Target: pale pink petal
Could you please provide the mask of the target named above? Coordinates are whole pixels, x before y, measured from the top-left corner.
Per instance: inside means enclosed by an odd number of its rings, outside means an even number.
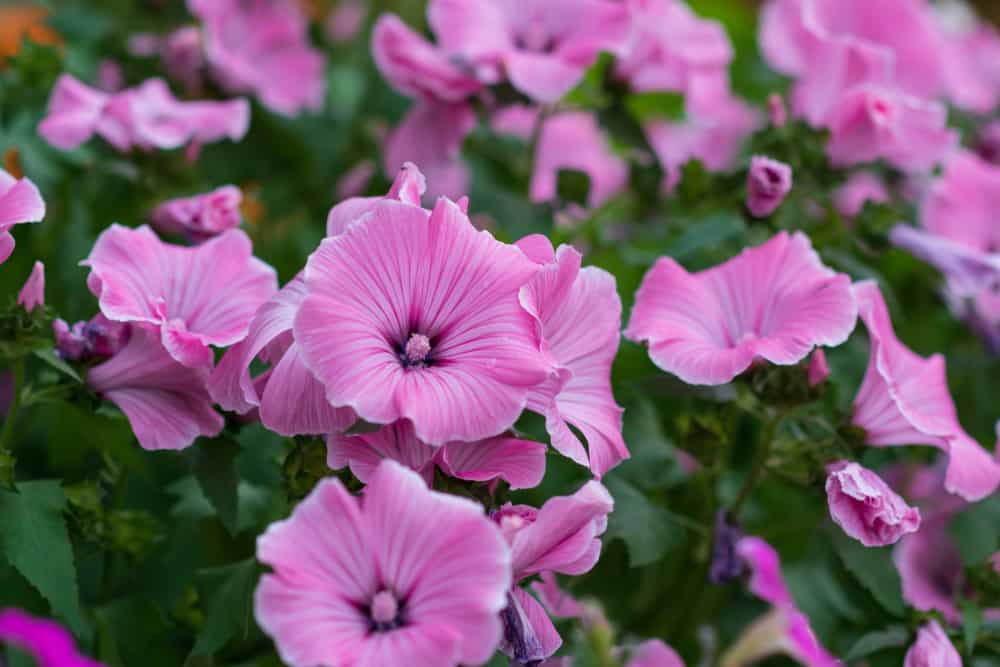
[[[544,53],[535,53],[524,51],[513,51],[505,55],[504,65],[513,86],[526,95],[539,103],[553,103],[558,101],[576,85],[582,77],[586,68]]]
[[[324,387],[315,379],[302,360],[299,345],[292,344],[268,375],[261,395],[259,413],[261,422],[270,429],[282,435],[315,434],[325,434],[344,430],[356,421],[356,416],[350,408],[336,408],[327,401]]]
[[[956,604],[956,596],[960,593],[964,574],[960,555],[948,532],[946,516],[932,522],[928,520],[917,533],[903,537],[893,551],[893,559],[900,576],[904,600],[911,606],[921,611],[939,611],[949,623],[959,623],[961,615]]]
[[[451,667],[460,661],[462,647],[461,638],[455,629],[446,624],[430,623],[423,623],[404,627],[392,632],[374,634],[363,645],[362,651],[353,664],[356,667],[382,667],[388,665],[419,665],[429,667]]]
[[[503,53],[513,47],[512,37],[508,30],[507,21],[501,3],[479,0],[431,0],[428,4],[427,14],[429,23],[438,41],[446,51],[461,53],[477,56]]]
[[[57,80],[48,103],[47,114],[38,127],[39,134],[51,145],[63,150],[70,150],[78,147],[91,138],[95,132],[100,118],[104,111],[109,99],[108,95],[87,86],[69,74],[62,74]]]
[[[778,607],[794,606],[794,602],[786,586],[781,573],[780,562],[777,552],[765,541],[756,537],[744,537],[737,544],[737,551],[750,568],[751,578],[749,584],[750,590],[758,597]]]
[[[24,285],[18,294],[17,303],[24,307],[26,311],[31,312],[37,307],[44,306],[45,280],[45,275],[44,264],[40,261],[36,261],[30,274]]]
[[[508,482],[511,489],[532,488],[540,484],[544,475],[546,448],[545,444],[511,437],[500,436],[473,443],[450,443],[442,449],[440,462],[443,470],[451,476],[472,481],[491,481],[498,478]]]
[[[650,640],[640,644],[633,652],[631,658],[625,667],[684,667],[684,662],[672,647],[659,640]]]
[[[831,517],[848,535],[869,547],[883,546],[897,542],[904,535],[919,530],[921,518],[919,510],[910,506],[876,474],[856,463],[840,462],[834,468],[826,480],[826,490]]]
[[[46,210],[44,202],[38,189],[33,182],[25,178],[15,179],[2,169],[0,169],[0,231],[5,231],[15,224],[40,222],[45,216]]]
[[[919,629],[915,643],[908,650],[904,659],[903,667],[962,667],[963,662],[960,655],[948,638],[938,622],[933,619]]]
[[[955,153],[946,163],[942,176],[934,181],[921,205],[920,220],[923,227],[935,234],[983,252],[994,252],[1000,249],[1000,234],[995,223],[994,213],[1000,201],[1000,168],[982,159],[974,153],[962,150]]]
[[[865,171],[858,171],[849,176],[847,182],[834,192],[834,205],[840,214],[848,218],[854,218],[860,213],[867,201],[878,203],[886,203],[890,201],[890,194],[881,178],[871,172]]]
[[[333,469],[340,469],[349,466],[353,474],[367,484],[383,459],[390,459],[420,473],[429,485],[433,480],[435,462],[442,448],[430,446],[418,440],[411,424],[404,419],[395,423],[385,426],[374,432],[355,435],[334,433],[327,439],[327,465]]]
[[[423,196],[427,189],[426,179],[420,169],[411,162],[405,162],[400,168],[392,185],[385,199],[393,199],[419,207]],[[355,197],[343,201],[331,208],[326,222],[327,236],[331,237],[339,235],[351,224],[359,219],[366,213],[371,210],[373,206],[384,198],[380,197]]]

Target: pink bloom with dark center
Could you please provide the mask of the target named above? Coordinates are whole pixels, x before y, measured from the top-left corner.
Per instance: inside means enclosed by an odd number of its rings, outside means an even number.
[[[0,168],[0,264],[6,261],[14,251],[15,241],[10,231],[16,224],[40,222],[45,216],[46,207],[38,189],[31,181],[25,178],[17,179],[4,170]]]
[[[944,358],[938,354],[925,359],[911,351],[896,338],[883,297],[875,283],[866,281],[855,285],[860,314],[868,330],[871,343],[869,364],[854,404],[853,424],[866,430],[866,442],[877,447],[919,444],[933,446],[948,454],[949,459],[945,482],[945,489],[970,501],[979,500],[993,492],[1000,484],[1000,465],[964,431],[958,421],[955,407],[948,390]]]
[[[791,190],[792,184],[792,170],[789,165],[769,158],[765,156],[754,156],[751,160],[747,178],[747,195],[746,206],[754,217],[766,217],[772,214],[780,205]]]
[[[921,516],[919,510],[910,506],[875,473],[853,462],[842,461],[831,467],[826,483],[826,491],[831,517],[848,535],[868,547],[884,546],[895,543],[905,534],[916,532],[920,528]]]
[[[146,226],[135,229],[114,225],[100,235],[90,255],[82,264],[91,268],[87,286],[98,299],[102,313],[113,321],[149,324],[158,329],[164,345],[172,357],[189,367],[212,366],[213,355],[209,346],[229,346],[244,339],[256,310],[277,291],[276,273],[270,266],[252,256],[251,240],[240,230],[231,230],[196,247],[184,247],[164,243]]]
[[[511,579],[510,553],[495,525],[483,515],[482,507],[472,501],[428,490],[418,474],[387,460],[373,473],[362,500],[351,496],[337,478],[323,480],[286,520],[271,525],[258,540],[258,559],[274,568],[262,577],[255,596],[256,618],[262,629],[274,638],[283,662],[293,667],[335,664],[344,667],[379,667],[383,665],[420,665],[424,667],[451,667],[483,664],[491,658],[501,637],[500,612],[505,606]]]
[[[394,176],[407,162],[417,164],[426,176],[429,187],[427,195],[432,198],[442,196],[457,199],[467,193],[469,179],[468,170],[461,156],[462,143],[476,126],[475,110],[469,104],[420,101],[414,105],[389,137],[384,153],[384,171],[389,176]]]
[[[29,276],[18,295],[17,302],[20,305],[29,313],[38,307],[44,307],[45,275],[44,264],[40,261],[36,261]]]
[[[509,429],[526,405],[528,391],[545,379],[546,363],[539,351],[533,320],[520,306],[517,293],[539,270],[518,248],[498,242],[488,232],[477,232],[459,206],[442,198],[431,213],[412,205],[386,199],[336,237],[326,238],[305,266],[307,295],[296,317],[293,332],[307,366],[324,386],[331,404],[351,407],[366,421],[385,424],[405,418],[413,423],[417,437],[430,445],[487,439]]]
[[[164,347],[156,331],[135,323],[131,328],[127,344],[109,360],[90,369],[87,375],[87,384],[93,391],[119,407],[126,416],[140,445],[147,450],[182,449],[191,445],[198,436],[212,437],[221,432],[225,421],[213,408],[206,386],[208,372],[206,368],[189,368],[177,362]]]
[[[34,659],[39,667],[102,667],[102,664],[81,655],[76,649],[71,634],[56,622],[32,616],[17,609],[9,608],[0,611],[0,648],[4,644],[9,644],[23,651]]]
[[[857,320],[857,307],[848,276],[836,273],[824,266],[805,235],[781,232],[761,246],[745,249],[739,256],[706,271],[691,274],[669,257],[660,258],[643,279],[625,336],[631,341],[649,343],[649,354],[656,365],[691,384],[725,384],[749,368],[758,358],[780,365],[798,364],[817,345],[837,346],[847,340]]]
[[[916,640],[907,652],[904,660],[903,667],[962,667],[963,663],[961,657],[937,621],[932,620],[919,629]]]
[[[162,233],[182,235],[195,242],[202,242],[241,225],[240,206],[243,195],[238,187],[227,184],[210,192],[189,197],[170,200],[158,206],[151,215],[151,221],[154,227]]]
[[[841,215],[849,219],[856,217],[862,210],[866,202],[871,201],[875,203],[888,203],[890,199],[889,191],[882,179],[874,173],[866,171],[859,171],[850,175],[846,183],[838,188],[834,193],[834,206]]]

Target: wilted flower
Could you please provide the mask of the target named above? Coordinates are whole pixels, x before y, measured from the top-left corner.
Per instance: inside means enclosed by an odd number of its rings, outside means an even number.
[[[854,462],[837,462],[831,469],[826,482],[826,491],[831,518],[850,536],[868,547],[884,546],[895,543],[905,534],[919,530],[921,517],[918,509],[911,507],[876,474]]]

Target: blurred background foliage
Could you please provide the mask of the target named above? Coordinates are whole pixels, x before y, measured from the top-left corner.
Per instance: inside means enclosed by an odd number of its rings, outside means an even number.
[[[0,504],[0,606],[17,605],[65,621],[98,658],[113,666],[279,665],[270,643],[253,624],[251,600],[259,569],[253,558],[255,537],[327,472],[323,442],[307,439],[286,440],[257,426],[230,424],[223,436],[181,452],[148,453],[138,447],[123,416],[73,393],[27,401],[14,440],[19,489],[34,504]],[[384,136],[411,104],[389,88],[374,68],[367,41],[370,24],[382,11],[397,11],[409,25],[424,26],[423,2],[374,0],[359,39],[332,44],[319,26],[335,3],[323,0],[305,3],[315,22],[312,39],[328,53],[326,104],[320,113],[284,119],[253,102],[250,132],[242,142],[209,144],[193,164],[180,151],[119,154],[98,140],[70,153],[51,149],[35,132],[51,88],[62,71],[93,83],[102,58],[120,62],[130,86],[161,73],[158,61],[127,54],[126,39],[136,32],[166,33],[192,21],[180,0],[53,0],[32,6],[3,5],[0,14],[0,155],[6,168],[34,179],[49,206],[45,223],[17,228],[17,251],[0,270],[0,308],[12,302],[36,258],[46,262],[48,311],[72,322],[97,312],[79,263],[108,224],[141,225],[156,203],[233,182],[244,190],[244,218],[257,255],[276,267],[283,282],[294,276],[321,239],[339,179],[364,160],[378,163]],[[627,315],[640,279],[657,256],[669,254],[692,270],[718,263],[781,229],[805,229],[828,264],[859,279],[877,278],[886,294],[899,337],[920,354],[944,352],[962,423],[982,443],[994,444],[1000,364],[940,302],[936,272],[883,242],[888,225],[915,215],[909,209],[869,206],[852,229],[829,206],[830,189],[844,177],[827,169],[816,134],[794,125],[756,135],[754,147],[795,166],[797,186],[779,214],[764,222],[742,213],[742,175],[712,175],[691,163],[674,198],[662,199],[658,168],[633,160],[633,189],[602,206],[571,232],[559,224],[553,207],[528,203],[526,145],[481,127],[468,139],[464,154],[472,173],[470,214],[505,241],[538,231],[587,248],[586,260],[615,274]],[[622,642],[653,636],[669,641],[693,664],[727,646],[764,608],[737,584],[711,588],[704,581],[715,509],[736,497],[768,416],[760,393],[782,378],[758,377],[711,390],[689,387],[654,368],[642,347],[623,341],[614,371],[615,395],[625,407],[625,436],[634,457],[605,478],[617,504],[598,568],[570,582],[572,593],[599,598]],[[782,423],[771,473],[742,511],[746,531],[767,538],[782,554],[794,594],[825,644],[838,656],[865,656],[871,665],[897,665],[921,616],[905,609],[888,549],[860,550],[832,527],[810,452],[844,445],[835,438],[867,363],[867,343],[860,327],[848,344],[829,353],[833,379],[820,401],[803,405]],[[694,10],[724,23],[737,51],[731,75],[736,92],[759,105],[788,83],[765,67],[756,50],[755,4],[739,0],[691,0]],[[531,504],[578,488],[588,472],[553,454],[543,486],[514,496]],[[1000,625],[987,625],[963,636],[978,665],[999,665]],[[903,457],[933,459],[931,450],[870,450],[861,459],[871,467]],[[587,667],[595,660],[580,632],[566,625],[567,651]],[[365,188],[368,194],[384,194],[389,184],[379,167]],[[704,465],[690,474],[677,463],[679,449]],[[545,440],[541,421],[524,419],[519,428]],[[32,25],[23,41],[12,36],[19,20]],[[33,373],[59,373],[39,359],[32,359]],[[998,4],[985,0],[984,9],[999,13]],[[803,214],[818,203],[821,216]],[[613,139],[628,147],[625,131]]]

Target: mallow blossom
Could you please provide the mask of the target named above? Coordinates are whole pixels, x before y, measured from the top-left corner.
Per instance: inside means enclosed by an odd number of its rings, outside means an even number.
[[[384,200],[394,200],[420,208],[422,198],[427,190],[427,181],[420,169],[411,162],[405,162],[397,172],[393,183],[385,196],[360,197],[350,197],[332,207],[328,214],[326,225],[326,233],[328,237],[334,237],[346,230],[349,225],[362,218]],[[466,209],[467,200],[459,200],[459,207]]]
[[[873,172],[865,171],[858,171],[851,174],[845,183],[834,192],[833,199],[834,206],[839,214],[850,220],[856,217],[863,209],[866,203],[870,201],[874,203],[888,203],[891,199],[889,191],[883,180]]]
[[[690,384],[723,385],[745,371],[759,358],[780,365],[794,365],[806,357],[817,345],[836,346],[846,341],[857,320],[857,306],[848,275],[838,274],[824,266],[805,235],[781,232],[761,246],[745,249],[739,256],[710,269],[692,275],[670,257],[660,258],[642,280],[625,337],[635,342],[649,342],[649,353],[655,364]]]
[[[241,225],[240,206],[243,195],[237,186],[226,185],[209,192],[188,197],[169,200],[161,204],[152,212],[150,220],[154,227],[162,233],[181,235],[194,242],[202,242]]]
[[[488,232],[477,232],[459,205],[441,198],[432,212],[399,201],[383,200],[338,236],[325,239],[309,259],[304,274],[307,294],[295,318],[293,333],[307,367],[325,387],[327,399],[334,405],[351,407],[366,421],[385,424],[405,418],[412,422],[418,439],[437,446],[453,441],[474,441],[498,435],[512,426],[526,404],[528,391],[545,379],[548,365],[540,352],[534,322],[518,301],[519,291],[539,269],[519,248],[498,242]]]
[[[231,230],[198,246],[186,247],[163,243],[148,226],[132,229],[115,224],[102,233],[88,257],[81,264],[91,268],[87,286],[98,299],[102,313],[110,320],[148,324],[157,329],[164,346],[172,357],[188,367],[212,366],[213,355],[209,345],[228,346],[244,339],[257,309],[278,290],[276,273],[270,266],[253,257],[250,238],[240,230]]]
[[[878,547],[896,543],[903,535],[916,532],[920,528],[921,516],[919,510],[910,506],[874,472],[854,462],[841,461],[831,466],[826,482],[826,492],[831,518],[850,536],[868,547]]]
[[[102,664],[83,655],[76,649],[72,636],[67,630],[54,621],[35,617],[15,608],[0,609],[0,649],[6,644],[16,647],[35,660],[37,667],[102,667]]]
[[[982,500],[1000,485],[1000,465],[962,429],[947,384],[944,359],[939,353],[925,359],[908,349],[895,335],[884,299],[875,283],[866,280],[855,286],[860,315],[868,330],[870,342],[869,364],[854,403],[853,424],[865,430],[867,443],[874,446],[927,445],[940,449],[949,455],[944,487],[951,493],[957,494],[970,501]]]
[[[752,216],[760,218],[769,216],[779,207],[791,190],[793,176],[791,167],[785,163],[763,156],[758,155],[751,158],[747,179],[747,194],[746,205]]]
[[[45,295],[45,273],[44,264],[40,261],[36,261],[28,278],[22,287],[18,294],[17,303],[23,307],[29,313],[40,307],[44,307]]]
[[[903,598],[911,606],[921,611],[939,611],[948,623],[959,624],[961,616],[956,600],[963,597],[964,569],[959,551],[948,530],[948,524],[955,511],[948,511],[930,516],[918,532],[903,537],[893,550],[893,559],[900,576]]]
[[[420,665],[424,667],[451,667],[483,664],[491,658],[502,636],[500,613],[506,605],[511,579],[511,554],[495,524],[483,515],[482,507],[469,500],[429,490],[418,474],[392,461],[385,461],[374,471],[362,499],[351,496],[338,479],[325,478],[286,520],[272,524],[258,540],[257,558],[274,570],[262,577],[255,596],[255,614],[260,627],[275,640],[281,659],[292,667],[335,664],[341,667],[379,667],[383,665]]]
[[[674,649],[660,640],[647,640],[632,650],[630,660],[626,663],[626,667],[684,667],[684,662]]]
[[[0,265],[9,258],[15,248],[15,241],[11,231],[16,224],[40,222],[45,216],[46,207],[38,189],[33,182],[26,178],[16,178],[0,167]]]
[[[950,641],[939,623],[935,620],[931,620],[919,629],[916,640],[906,653],[904,660],[903,667],[962,667],[963,662],[958,652]]]

